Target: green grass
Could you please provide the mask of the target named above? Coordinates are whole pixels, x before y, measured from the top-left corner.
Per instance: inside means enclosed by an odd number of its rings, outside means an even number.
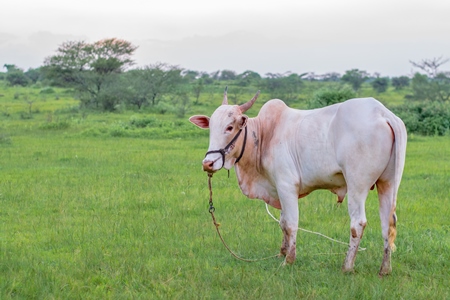
[[[293,266],[282,266],[282,258],[252,263],[237,261],[227,252],[217,236],[208,211],[207,177],[201,170],[201,162],[208,144],[207,133],[194,128],[198,133],[189,133],[189,124],[172,116],[158,116],[160,127],[131,128],[132,119],[151,119],[152,115],[136,113],[110,114],[55,112],[51,121],[45,113],[34,113],[32,119],[21,119],[19,111],[0,118],[0,299],[268,299],[295,298],[318,299],[448,299],[450,295],[449,281],[450,257],[450,181],[450,138],[410,136],[406,164],[398,201],[398,225],[397,250],[393,255],[393,274],[380,280],[377,275],[382,258],[383,245],[381,237],[376,192],[371,192],[367,201],[367,225],[362,243],[368,249],[358,254],[355,274],[343,274],[340,269],[347,247],[314,235],[298,232],[297,261]],[[216,214],[223,236],[234,251],[247,258],[258,258],[278,254],[282,236],[278,225],[267,215],[262,201],[247,199],[241,194],[233,170],[228,180],[226,171],[214,174],[213,185]],[[335,194],[319,190],[300,200],[300,226],[346,242],[349,238],[349,219],[345,202],[337,206]],[[114,136],[110,131],[118,125],[127,134]],[[69,124],[47,128],[43,125],[65,121]],[[171,132],[173,137],[164,139],[164,130]],[[179,122],[180,126],[166,125]]]

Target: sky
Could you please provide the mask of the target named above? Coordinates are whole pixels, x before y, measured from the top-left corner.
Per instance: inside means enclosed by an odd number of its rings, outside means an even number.
[[[107,38],[119,38],[129,41],[138,48],[133,56],[138,67],[163,62],[186,69],[211,73],[218,70],[232,70],[239,74],[247,70],[257,72],[263,76],[268,73],[298,73],[313,72],[318,75],[333,72],[343,74],[346,70],[357,69],[390,77],[412,74],[415,70],[410,62],[441,57],[450,59],[450,0],[444,0],[280,0],[275,1],[237,0],[220,1],[202,0],[80,0],[76,1],[34,0],[0,0],[1,13],[0,22],[0,71],[6,71],[3,64],[13,64],[25,70],[42,66],[45,58],[54,54],[59,45],[66,41],[80,41],[93,42]],[[450,62],[441,68],[450,71]]]

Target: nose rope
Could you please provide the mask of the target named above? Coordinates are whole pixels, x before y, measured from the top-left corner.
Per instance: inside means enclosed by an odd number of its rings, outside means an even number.
[[[257,259],[251,259],[243,258],[238,255],[233,251],[231,249],[225,241],[219,229],[220,223],[217,222],[214,214],[215,210],[215,208],[213,204],[212,193],[212,188],[211,179],[213,175],[212,173],[208,173],[208,177],[209,197],[209,212],[211,215],[213,223],[216,229],[218,235],[222,243],[231,255],[237,259],[242,261],[249,262],[254,262],[271,259],[272,258],[278,257],[280,255],[275,255],[263,258]]]
[[[208,154],[215,153],[220,153],[222,156],[222,165],[220,169],[224,168],[225,159],[225,155],[229,153],[228,152],[229,148],[234,144],[240,135],[242,131],[242,129],[240,129],[236,135],[233,138],[225,147],[218,150],[215,150],[209,151],[205,154],[205,158]],[[245,149],[247,137],[247,126],[245,126],[244,141],[241,151],[241,152],[235,163],[235,164],[239,162],[243,155]]]

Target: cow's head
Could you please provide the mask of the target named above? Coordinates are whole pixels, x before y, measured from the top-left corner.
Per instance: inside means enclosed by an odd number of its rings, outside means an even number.
[[[217,108],[210,118],[206,116],[198,115],[190,117],[190,122],[203,129],[210,129],[210,142],[209,147],[203,162],[203,170],[210,173],[214,173],[222,168],[231,169],[241,154],[242,147],[235,147],[240,139],[244,140],[244,134],[241,134],[247,124],[248,117],[244,114],[254,103],[259,95],[259,90],[251,100],[244,104],[240,105],[228,105],[227,94],[227,89],[225,89],[224,98],[221,106]]]

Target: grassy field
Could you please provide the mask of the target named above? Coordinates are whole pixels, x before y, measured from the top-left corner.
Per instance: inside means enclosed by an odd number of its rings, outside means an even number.
[[[382,244],[376,192],[371,192],[367,201],[367,225],[362,244],[368,250],[358,253],[355,273],[344,275],[340,269],[347,247],[314,235],[299,232],[297,247],[298,259],[294,265],[283,267],[279,258],[253,263],[240,262],[229,255],[217,236],[208,211],[207,177],[201,170],[201,162],[208,144],[207,133],[195,128],[184,119],[135,113],[109,114],[85,114],[71,110],[75,100],[48,98],[34,102],[35,111],[30,119],[23,116],[28,104],[21,99],[11,99],[12,92],[6,91],[0,101],[3,108],[9,107],[0,117],[0,299],[278,299],[285,298],[328,299],[450,299],[449,275],[450,263],[450,137],[430,137],[410,136],[407,152],[407,161],[398,201],[398,225],[397,250],[393,255],[393,274],[380,280],[377,275],[382,258]],[[213,176],[215,211],[223,234],[232,249],[246,258],[258,258],[278,254],[282,236],[278,225],[267,215],[262,201],[247,199],[240,193],[233,170],[229,179],[224,171]],[[320,190],[300,200],[300,226],[346,242],[349,237],[349,220],[346,203],[337,206],[335,194]],[[139,127],[140,122],[150,122],[153,126]]]

